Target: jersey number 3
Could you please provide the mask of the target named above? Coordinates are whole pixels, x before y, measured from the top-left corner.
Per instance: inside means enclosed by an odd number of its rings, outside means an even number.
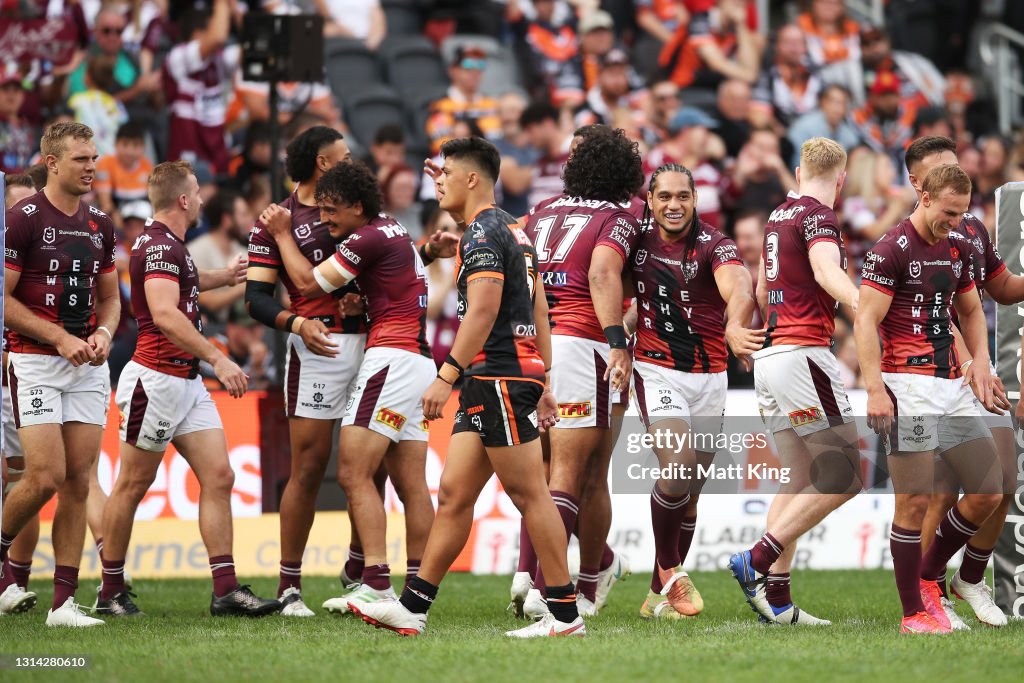
[[[772,281],[776,279],[779,273],[780,266],[778,257],[779,253],[779,237],[778,233],[770,233],[766,236],[765,245],[765,273],[767,280]]]

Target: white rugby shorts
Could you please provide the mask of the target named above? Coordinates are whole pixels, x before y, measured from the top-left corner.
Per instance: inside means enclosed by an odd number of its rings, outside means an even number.
[[[330,340],[337,344],[337,355],[330,358],[314,354],[307,348],[300,335],[290,334],[288,338],[285,368],[285,403],[287,416],[331,420],[343,418],[352,386],[357,376],[363,357],[366,340],[366,334],[352,334],[330,333]]]

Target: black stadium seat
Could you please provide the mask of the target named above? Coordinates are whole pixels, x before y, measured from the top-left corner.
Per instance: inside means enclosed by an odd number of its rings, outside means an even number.
[[[420,34],[422,30],[423,23],[418,0],[382,0],[382,7],[386,16],[387,30],[387,36]]]
[[[325,62],[328,83],[336,100],[346,104],[354,96],[380,83],[382,79],[381,71],[377,58],[361,41],[349,39],[330,39],[325,46],[326,57]]]
[[[446,69],[437,50],[429,40],[420,36],[407,36],[402,39],[389,40],[381,47],[380,56],[383,63],[388,82],[405,98],[416,93],[447,88],[448,78]]]
[[[402,98],[392,88],[378,83],[346,99],[345,104],[344,116],[354,137],[365,147],[369,147],[378,129],[384,124],[396,124],[406,129],[406,124]]]

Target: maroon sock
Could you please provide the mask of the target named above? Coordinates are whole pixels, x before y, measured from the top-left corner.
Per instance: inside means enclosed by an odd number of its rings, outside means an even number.
[[[943,568],[936,577],[935,580],[940,591],[942,597],[948,599],[947,582],[947,573],[946,568]]]
[[[678,545],[680,561],[680,565],[685,562],[694,537],[697,516],[695,514],[691,517],[685,517],[681,520]]]
[[[585,567],[581,565],[576,584],[576,591],[592,602],[596,602],[596,591],[600,568],[596,566]]]
[[[774,607],[785,607],[792,604],[792,600],[790,590],[790,572],[784,573],[772,573],[767,576],[766,585],[766,596],[770,605]]]
[[[407,559],[407,570],[403,588],[408,586],[409,582],[412,577],[417,576],[420,569],[421,561],[420,559]]]
[[[750,549],[751,557],[751,564],[758,573],[764,574],[768,574],[772,565],[782,553],[785,548],[769,533],[765,533],[763,537]]]
[[[124,570],[125,566],[125,559],[113,560],[102,559],[102,585],[100,595],[101,600],[108,600],[119,594],[125,590]]]
[[[32,561],[21,562],[8,558],[8,563],[14,582],[23,589],[27,589],[29,578],[30,577]]]
[[[921,564],[922,560],[920,530],[909,530],[899,527],[893,524],[890,531],[890,549],[893,560],[895,578],[904,616],[912,616],[925,610],[920,591]]]
[[[364,567],[362,575],[362,583],[367,585],[372,588],[379,591],[385,590],[391,587],[390,578],[390,571],[389,564],[384,564],[368,565]]]
[[[223,555],[221,556],[210,557],[209,562],[213,579],[213,588],[214,594],[218,597],[222,597],[233,591],[239,586],[235,572],[235,567],[232,555]]]
[[[978,527],[967,520],[959,511],[957,507],[953,507],[942,520],[936,532],[935,538],[925,554],[921,567],[921,577],[929,580],[945,569],[949,561],[955,553],[969,541],[977,531]]]
[[[0,576],[0,593],[6,590],[10,585],[17,583],[14,572],[9,557],[0,564],[0,571],[2,571],[2,576]]]
[[[664,493],[655,485],[650,496],[650,504],[655,545],[655,560],[657,565],[652,573],[651,590],[658,592],[663,588],[659,567],[664,570],[673,569],[680,564],[678,545],[678,539],[683,512],[689,500],[688,494],[673,496]]]
[[[349,548],[348,557],[344,567],[345,574],[354,581],[358,581],[362,575],[364,568],[364,562],[365,558],[361,546],[351,544]]]
[[[521,519],[519,545],[519,557],[516,572],[530,572],[532,578],[536,571],[537,561],[537,557],[527,530],[525,519]]]
[[[599,571],[604,571],[611,567],[615,556],[613,549],[606,543],[604,547],[599,567]]]
[[[571,536],[572,532],[575,527],[579,509],[579,501],[573,496],[564,492],[552,490],[550,493],[554,501],[563,522],[567,539]]]
[[[960,578],[967,583],[976,584],[984,580],[984,575],[994,549],[983,550],[976,547],[969,543],[966,546],[963,561],[959,569]]]
[[[280,597],[288,588],[293,587],[301,591],[301,568],[302,564],[301,560],[296,562],[281,560],[279,570],[279,584],[277,594]]]
[[[78,577],[79,571],[78,567],[74,567],[62,565],[56,565],[54,573],[54,595],[52,609],[55,610],[62,606],[68,599],[74,597],[78,584]]]

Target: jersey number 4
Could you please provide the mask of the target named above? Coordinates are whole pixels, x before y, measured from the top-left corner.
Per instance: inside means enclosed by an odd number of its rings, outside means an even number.
[[[539,262],[544,263],[562,263],[568,255],[572,247],[591,219],[593,215],[583,214],[572,214],[564,217],[560,226],[561,230],[559,234],[552,236],[552,231],[559,216],[549,216],[538,220],[536,224],[537,236],[535,247]]]

